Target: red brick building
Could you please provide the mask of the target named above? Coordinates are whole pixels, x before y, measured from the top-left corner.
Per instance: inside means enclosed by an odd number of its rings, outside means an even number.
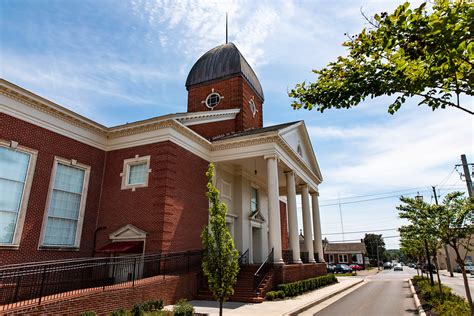
[[[220,190],[222,199],[228,206],[227,222],[238,250],[243,253],[248,250],[250,263],[262,263],[273,248],[275,264],[283,264],[284,253],[291,253],[292,262],[300,263],[296,207],[296,196],[301,193],[305,235],[315,235],[305,243],[309,263],[315,263],[314,254],[323,259],[318,200],[318,186],[322,178],[304,122],[300,121],[263,127],[264,93],[257,76],[233,43],[217,46],[205,54],[195,64],[187,77],[188,102],[187,111],[112,127],[106,127],[5,80],[0,80],[0,266],[50,260],[105,256],[132,253],[166,253],[201,249],[200,233],[208,221],[205,172],[210,161],[216,164],[216,184]]]

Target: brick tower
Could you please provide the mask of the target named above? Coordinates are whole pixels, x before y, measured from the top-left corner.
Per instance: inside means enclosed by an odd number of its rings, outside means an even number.
[[[263,127],[263,105],[264,97],[261,85],[255,73],[238,49],[233,43],[228,43],[213,48],[198,59],[189,73],[186,82],[186,87],[188,91],[188,112],[213,111],[220,114],[224,110],[240,110],[236,115],[234,120],[229,120],[190,126],[196,132],[207,138],[249,130]]]

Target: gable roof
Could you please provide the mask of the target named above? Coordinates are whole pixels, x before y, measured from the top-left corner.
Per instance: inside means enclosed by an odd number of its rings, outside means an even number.
[[[324,252],[327,253],[367,253],[367,251],[364,243],[363,242],[359,242],[357,243],[327,243],[324,248]]]

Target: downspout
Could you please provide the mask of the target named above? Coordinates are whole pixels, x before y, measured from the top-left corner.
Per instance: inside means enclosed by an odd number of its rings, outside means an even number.
[[[104,226],[98,227],[100,208],[101,210],[102,200],[103,188],[104,184],[105,174],[106,165],[107,165],[108,152],[104,150],[105,154],[103,166],[103,170],[102,175],[101,184],[99,196],[99,201],[96,218],[96,228],[94,232],[93,244],[92,255],[90,256],[94,257],[96,252],[96,241],[97,233],[101,230],[106,229],[106,227]]]

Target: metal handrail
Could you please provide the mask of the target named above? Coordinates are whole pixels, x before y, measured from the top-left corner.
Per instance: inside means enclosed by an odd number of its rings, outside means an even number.
[[[269,254],[266,259],[260,266],[257,270],[254,275],[254,290],[257,290],[258,288],[261,284],[264,278],[267,273],[273,266],[274,253],[274,249],[272,248],[271,252]]]
[[[247,265],[249,262],[249,249],[248,249],[240,255],[238,259],[238,263],[239,267],[244,266],[242,265]]]

